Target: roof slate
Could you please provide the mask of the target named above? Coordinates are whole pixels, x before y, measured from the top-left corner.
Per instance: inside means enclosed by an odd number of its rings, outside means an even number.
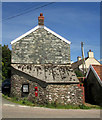
[[[11,64],[11,67],[22,72],[27,74],[31,76],[47,83],[79,83],[79,82],[78,78],[77,78],[75,73],[74,73],[72,68],[71,68],[70,64],[66,65],[68,64],[63,65],[59,65],[45,64],[42,65],[38,64],[40,65],[30,64]]]

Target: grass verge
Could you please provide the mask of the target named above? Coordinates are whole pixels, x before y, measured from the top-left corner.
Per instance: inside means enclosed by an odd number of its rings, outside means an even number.
[[[6,95],[2,94],[2,98],[3,97],[8,100],[15,103],[22,105],[33,106],[35,106],[35,104],[29,101],[25,98],[24,98],[21,100],[17,99],[19,98],[13,97],[9,97]]]
[[[34,107],[35,106],[39,107],[43,107],[57,109],[102,109],[100,106],[96,105],[87,104],[87,103],[77,106],[75,105],[71,105],[67,104],[69,105],[64,105],[53,103],[49,103],[45,105],[41,105],[35,104],[29,101],[25,98],[24,98],[21,100],[17,99],[19,98],[13,97],[9,97],[6,95],[2,94],[3,97],[8,100],[12,102],[17,103],[21,105],[25,105]]]

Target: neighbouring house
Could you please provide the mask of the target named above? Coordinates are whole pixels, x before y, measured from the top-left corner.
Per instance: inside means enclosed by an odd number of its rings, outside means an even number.
[[[64,104],[73,104],[78,105],[83,103],[84,101],[84,97],[83,88],[79,85],[79,81],[76,76],[72,68],[71,69],[70,50],[70,44],[71,42],[56,33],[48,28],[44,25],[44,17],[42,12],[38,18],[38,25],[26,33],[11,42],[12,46],[12,54],[11,65],[12,69],[11,84],[11,96],[16,96],[14,97],[22,98],[26,97],[29,101],[36,102],[40,104],[45,104],[53,102]]]
[[[102,65],[90,65],[89,69],[86,75],[85,84],[85,95],[86,97],[85,96],[86,102],[87,102],[95,104],[102,105]]]
[[[89,49],[88,55],[89,56],[85,58],[85,64],[84,69],[86,66],[86,71],[88,71],[89,66],[92,64],[97,65],[101,65],[101,63],[97,60],[94,58],[94,53],[90,50]],[[79,70],[80,71],[83,73],[83,61],[81,57],[79,55],[77,58],[77,61],[73,63],[72,64],[72,69],[75,71]]]

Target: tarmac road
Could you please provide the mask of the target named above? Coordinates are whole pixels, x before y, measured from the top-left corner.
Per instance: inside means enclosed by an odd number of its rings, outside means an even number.
[[[6,101],[3,97],[2,102],[2,117],[5,118],[100,118],[100,110],[94,109],[89,110],[73,109],[52,109],[40,107],[34,107],[24,106],[10,102],[7,99]]]

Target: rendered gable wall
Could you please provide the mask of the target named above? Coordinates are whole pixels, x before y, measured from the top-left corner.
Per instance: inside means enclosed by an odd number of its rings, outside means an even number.
[[[100,65],[100,63],[94,58],[88,58],[85,62],[87,71],[88,69],[91,64],[96,65]],[[79,67],[79,69],[81,69],[82,71],[83,66],[82,68],[82,63]]]
[[[25,63],[42,64],[50,63],[55,64],[63,64],[70,63],[70,45],[62,40],[55,36],[51,33],[50,33],[46,30],[44,28],[40,28],[36,30],[13,44],[12,45],[12,63]]]

